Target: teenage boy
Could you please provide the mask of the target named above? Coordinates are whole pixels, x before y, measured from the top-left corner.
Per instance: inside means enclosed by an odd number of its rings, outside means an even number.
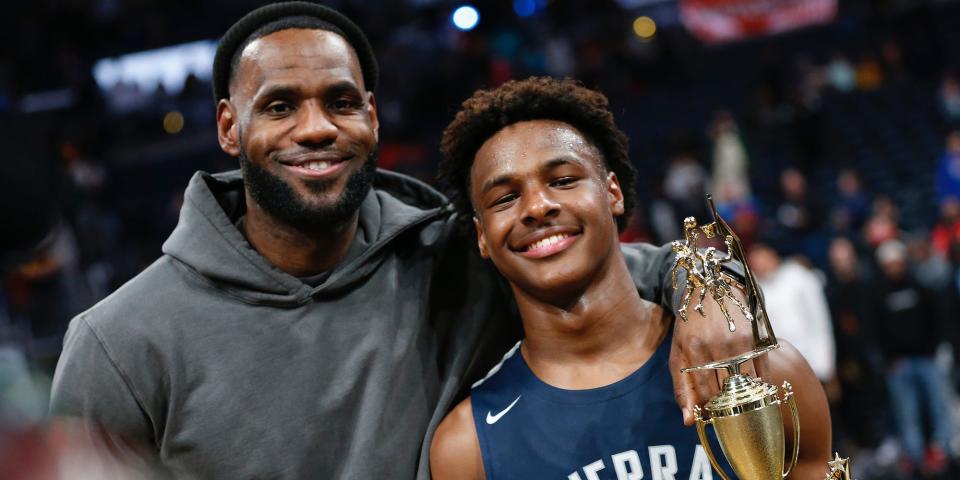
[[[684,427],[680,409],[674,400],[667,359],[673,327],[670,315],[638,295],[617,239],[633,206],[635,172],[628,159],[626,136],[616,127],[604,96],[567,79],[531,78],[473,94],[444,133],[441,175],[467,219],[473,216],[480,255],[491,261],[511,285],[526,335],[443,421],[431,444],[431,468],[434,479],[564,478],[574,480],[610,478],[625,479],[712,478],[712,470],[693,429]],[[787,379],[794,385],[802,424],[798,466],[791,478],[823,478],[830,451],[830,423],[826,400],[817,378],[796,350],[786,343],[768,357],[769,382],[778,384]],[[715,303],[709,301],[700,329],[718,325],[716,336],[727,334]],[[792,428],[787,414],[788,440]]]

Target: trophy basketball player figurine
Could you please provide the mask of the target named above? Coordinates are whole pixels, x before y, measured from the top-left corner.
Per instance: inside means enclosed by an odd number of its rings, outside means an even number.
[[[780,389],[741,372],[741,364],[779,347],[765,311],[759,288],[748,266],[741,242],[717,212],[709,194],[707,199],[715,221],[699,227],[692,216],[684,220],[684,240],[672,242],[676,256],[672,272],[675,289],[680,271],[686,276],[687,286],[679,313],[684,322],[690,317],[687,309],[695,292],[699,300],[693,309],[704,317],[703,301],[707,294],[716,301],[727,322],[728,329],[733,332],[737,328],[734,315],[739,314],[753,329],[755,349],[740,355],[684,369],[683,372],[725,368],[728,374],[720,393],[709,400],[703,408],[695,407],[695,420],[701,443],[713,467],[725,480],[730,480],[719,464],[707,438],[706,425],[712,424],[724,455],[738,478],[742,480],[769,480],[786,478],[796,464],[798,455],[799,423],[797,408],[790,384],[785,381]],[[792,456],[784,470],[785,435],[780,407],[784,401],[789,405],[794,426]],[[702,251],[697,247],[701,235],[710,238],[721,237],[729,250],[724,254],[711,247]],[[739,260],[744,270],[744,285],[725,272],[722,267],[733,260]],[[743,289],[747,302],[741,302],[735,295],[734,285]]]

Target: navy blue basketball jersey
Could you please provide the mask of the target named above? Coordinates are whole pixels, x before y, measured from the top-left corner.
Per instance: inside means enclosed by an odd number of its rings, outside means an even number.
[[[535,376],[522,357],[518,343],[486,378],[474,385],[471,394],[471,404],[487,479],[628,480],[681,480],[722,478],[714,472],[698,438],[695,427],[684,427],[681,411],[674,398],[672,380],[667,366],[670,344],[669,335],[644,365],[624,379],[605,387],[583,390],[565,390],[548,385]],[[722,457],[718,444],[711,438],[713,451]],[[721,463],[730,475],[731,471],[721,457]]]

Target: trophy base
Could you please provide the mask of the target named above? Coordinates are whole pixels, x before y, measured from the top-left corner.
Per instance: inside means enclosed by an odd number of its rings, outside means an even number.
[[[773,350],[779,348],[779,344],[774,344],[759,348],[743,354],[723,359],[705,364],[681,369],[681,373],[706,370],[725,369],[732,376],[740,373],[740,367],[743,363]]]

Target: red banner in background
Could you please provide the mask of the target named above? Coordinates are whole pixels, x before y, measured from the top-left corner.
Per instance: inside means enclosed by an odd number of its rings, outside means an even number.
[[[694,36],[707,43],[721,43],[788,31],[807,26],[827,23],[833,20],[837,12],[837,0],[680,0],[680,17],[682,22]]]

